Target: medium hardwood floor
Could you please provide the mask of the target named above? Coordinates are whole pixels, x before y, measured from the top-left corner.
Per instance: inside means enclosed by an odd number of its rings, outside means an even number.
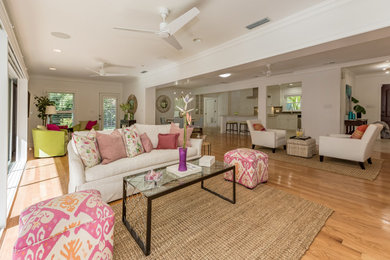
[[[322,204],[334,210],[334,212],[313,242],[303,259],[390,259],[390,153],[384,153],[385,149],[380,152],[375,152],[373,157],[385,159],[379,177],[374,181],[370,181],[359,179],[279,161],[269,160],[269,180],[267,184],[308,200]],[[8,220],[7,227],[1,239],[0,259],[10,259],[14,242],[17,236],[18,220],[20,213],[25,207],[42,200],[67,193],[68,173],[68,167],[67,156],[55,158],[43,159],[30,158],[18,189],[15,201]],[[223,160],[223,156],[226,151],[239,147],[250,147],[250,137],[227,134],[220,134],[216,131],[206,129],[207,139],[211,144],[212,154],[216,156],[216,160]]]

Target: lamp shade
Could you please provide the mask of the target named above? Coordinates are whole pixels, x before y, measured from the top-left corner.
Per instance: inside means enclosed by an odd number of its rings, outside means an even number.
[[[51,115],[56,114],[56,107],[54,106],[47,106],[46,109],[45,114],[47,115]]]

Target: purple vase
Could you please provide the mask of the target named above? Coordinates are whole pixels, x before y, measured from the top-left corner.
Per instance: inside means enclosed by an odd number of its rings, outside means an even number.
[[[187,160],[187,148],[179,148],[179,165],[178,170],[181,171],[187,171],[186,158]]]

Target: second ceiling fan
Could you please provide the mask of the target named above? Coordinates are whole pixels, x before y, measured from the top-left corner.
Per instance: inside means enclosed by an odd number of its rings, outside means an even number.
[[[195,7],[191,9],[168,24],[166,23],[166,19],[169,13],[169,9],[164,7],[160,9],[160,14],[162,18],[162,22],[161,22],[159,27],[159,31],[147,30],[142,29],[138,29],[119,27],[114,27],[114,29],[121,30],[146,33],[155,34],[164,40],[169,44],[178,50],[182,50],[182,47],[173,34],[174,34],[194,18],[201,12]]]

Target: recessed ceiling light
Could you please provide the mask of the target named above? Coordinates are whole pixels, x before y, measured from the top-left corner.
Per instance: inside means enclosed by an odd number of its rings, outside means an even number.
[[[291,86],[293,86],[293,83],[288,84]]]
[[[203,40],[200,38],[195,38],[194,37],[193,42],[198,43],[199,43]]]
[[[54,71],[58,70],[54,67],[50,67],[49,70]]]
[[[381,69],[384,71],[388,69],[385,67]]]
[[[220,74],[219,77],[224,78],[230,77],[231,75],[231,73],[223,73],[225,74]]]
[[[66,39],[72,38],[71,37],[71,36],[65,33],[59,32],[51,32],[51,35],[57,38]]]
[[[384,73],[389,74],[390,72],[390,71],[387,71]]]
[[[63,51],[60,49],[53,49],[53,52],[60,53]]]

